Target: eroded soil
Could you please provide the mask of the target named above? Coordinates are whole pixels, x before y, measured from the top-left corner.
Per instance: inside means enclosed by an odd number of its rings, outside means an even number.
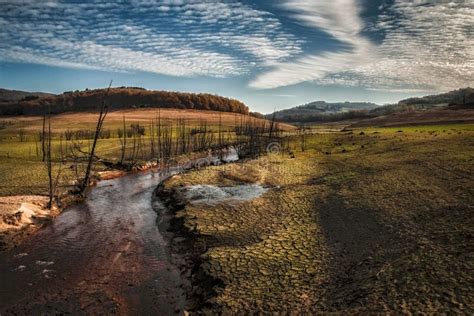
[[[454,127],[444,130],[407,129],[401,130],[358,131],[311,136],[307,141],[307,149],[302,153],[298,139],[293,144],[293,157],[286,152],[239,164],[208,168],[175,177],[166,182],[162,192],[174,197],[177,208],[176,218],[182,225],[183,236],[199,259],[187,264],[188,274],[204,274],[212,283],[203,285],[202,276],[194,278],[194,287],[188,291],[188,298],[199,297],[189,308],[196,310],[207,310],[227,312],[344,312],[372,313],[445,312],[474,313],[473,243],[474,231],[474,201],[472,165],[474,158],[473,128],[458,130]],[[239,185],[256,183],[273,188],[256,199],[229,204],[203,205],[190,203],[175,193],[184,186],[207,184],[225,186]]]

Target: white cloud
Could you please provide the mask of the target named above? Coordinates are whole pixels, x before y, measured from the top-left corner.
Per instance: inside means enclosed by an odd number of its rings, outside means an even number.
[[[33,63],[59,67],[71,68],[82,69],[93,69],[98,70],[102,68],[100,68],[77,62],[71,62],[65,61],[61,59],[48,57],[44,56],[39,56],[33,51],[27,48],[17,46],[13,46],[6,49],[1,47],[0,48],[0,56],[6,60],[13,61],[21,62],[27,60]]]
[[[134,0],[129,3],[103,2],[72,3],[31,1],[19,5],[12,0],[3,5],[0,14],[0,60],[58,65],[62,67],[87,68],[121,71],[144,71],[176,76],[191,76],[200,75],[223,77],[248,73],[255,65],[276,62],[301,52],[300,41],[294,36],[283,31],[280,22],[270,14],[240,3],[224,3],[220,1]]]
[[[294,61],[278,63],[274,68],[258,76],[249,86],[256,88],[273,88],[308,81],[313,81],[320,84],[329,84],[366,87],[370,89],[382,89],[388,91],[441,91],[471,85],[474,79],[474,2],[445,2],[396,0],[394,5],[388,8],[386,14],[381,15],[377,23],[371,30],[385,32],[385,37],[379,45],[373,44],[359,34],[365,28],[358,14],[358,9],[356,0],[340,0],[317,4],[310,0],[289,0],[284,3],[287,8],[297,7],[295,17],[303,22],[325,31],[349,47],[346,51],[316,55],[307,55]]]
[[[474,3],[470,1],[424,1],[395,0],[394,4],[385,7],[375,23],[366,26],[360,15],[360,0],[281,0],[280,5],[297,22],[311,28],[324,31],[334,42],[331,49],[318,53],[304,51],[307,35],[303,41],[300,34],[291,34],[286,26],[273,14],[239,2],[212,0],[136,0],[120,3],[100,0],[87,2],[0,0],[0,60],[43,64],[63,67],[123,71],[143,71],[175,76],[204,76],[222,77],[258,73],[249,86],[259,89],[275,88],[309,81],[321,84],[356,86],[388,91],[437,91],[471,85],[474,80]],[[383,39],[374,44],[365,36],[367,32],[384,33]]]
[[[398,19],[382,17],[379,22],[378,28],[386,31],[386,37],[378,48],[378,52],[383,57],[357,70],[361,77],[375,85],[382,87],[423,89],[437,91],[448,90],[472,84],[474,78],[474,2],[451,2],[450,3],[423,1],[422,5],[416,5],[412,2],[397,0],[388,13],[392,15],[402,16]]]
[[[343,71],[367,62],[372,58],[373,45],[359,34],[365,26],[359,16],[359,8],[355,0],[337,0],[316,2],[311,0],[285,0],[283,7],[294,12],[293,17],[305,24],[324,31],[340,42],[343,46],[339,52],[329,52],[321,54],[308,54],[294,61],[277,63],[272,70],[258,76],[249,85],[254,88],[272,88],[322,79],[328,74]]]

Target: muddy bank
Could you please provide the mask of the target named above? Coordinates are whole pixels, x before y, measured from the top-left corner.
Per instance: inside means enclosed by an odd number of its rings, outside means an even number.
[[[206,242],[200,238],[200,234],[193,225],[186,224],[184,217],[181,213],[187,204],[211,207],[220,203],[235,204],[256,198],[268,191],[270,189],[257,184],[252,184],[223,187],[208,185],[201,185],[173,188],[167,188],[162,182],[154,192],[154,201],[160,220],[160,230],[169,232],[168,236],[171,252],[175,254],[174,258],[176,263],[187,282],[185,288],[187,298],[186,311],[211,311],[216,314],[221,311],[219,305],[211,303],[217,289],[224,287],[224,281],[210,274],[208,269],[209,263],[204,255],[207,250]]]
[[[155,210],[159,213],[159,217],[168,219],[157,223],[161,231],[168,231],[167,238],[173,258],[175,263],[186,280],[184,287],[186,298],[185,310],[190,311],[200,311],[207,308],[217,313],[219,306],[206,303],[215,295],[215,288],[223,286],[222,281],[213,277],[201,267],[206,261],[202,256],[207,250],[205,243],[199,241],[199,234],[195,228],[185,224],[184,218],[178,214],[183,210],[186,204],[186,199],[182,193],[175,189],[168,189],[161,183],[154,192],[154,196]]]
[[[224,281],[209,273],[209,262],[204,255],[208,248],[195,226],[186,223],[185,216],[182,212],[186,205],[199,205],[203,207],[211,207],[221,203],[233,205],[256,198],[267,192],[270,188],[255,183],[251,184],[237,184],[230,186],[200,185],[172,187],[167,187],[168,180],[173,180],[173,176],[158,185],[153,194],[153,208],[158,213],[157,224],[166,240],[172,255],[173,262],[180,270],[183,280],[183,289],[186,294],[186,301],[184,310],[191,312],[204,311],[215,313],[221,312],[221,305],[213,303],[212,298],[216,296],[216,291],[224,286]],[[232,159],[227,162],[236,161]]]

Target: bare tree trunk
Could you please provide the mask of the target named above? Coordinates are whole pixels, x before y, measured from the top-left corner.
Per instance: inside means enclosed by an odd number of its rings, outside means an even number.
[[[162,152],[162,148],[161,137],[162,137],[161,132],[161,113],[160,109],[158,109],[158,113],[157,126],[158,130],[157,134],[158,142],[157,146],[158,148],[158,157],[160,160],[163,156]]]
[[[220,149],[222,146],[223,141],[222,128],[222,115],[223,114],[219,113],[219,118],[218,135],[218,145]]]
[[[108,94],[112,84],[112,81],[111,81],[108,88],[105,93],[102,101],[99,116],[97,123],[94,137],[92,147],[90,152],[87,166],[84,178],[80,188],[82,193],[84,193],[89,183],[92,167],[95,155],[95,151],[97,143],[103,124],[108,112],[108,109],[106,105],[105,99]]]
[[[135,161],[136,153],[136,148],[137,144],[136,137],[136,132],[134,131],[132,131],[133,143],[132,149],[132,153],[131,160],[134,161]]]
[[[127,133],[126,128],[125,115],[123,115],[123,140],[121,144],[121,158],[120,163],[123,164],[125,157],[126,145]]]
[[[62,148],[62,135],[60,141],[60,148],[59,152],[60,156],[59,159],[59,163],[57,173],[53,177],[53,170],[52,143],[51,120],[48,114],[47,123],[47,133],[45,128],[44,138],[45,142],[45,161],[47,169],[48,179],[48,193],[49,197],[47,205],[47,208],[51,209],[53,205],[62,170],[62,166],[64,154]]]
[[[49,116],[48,118],[48,130],[47,147],[46,158],[49,187],[49,199],[47,207],[51,209],[53,202],[53,198],[54,194],[53,187],[52,166],[51,144],[51,124]]]
[[[45,162],[45,136],[46,130],[45,132],[46,120],[46,114],[44,114],[43,118],[42,135],[42,161]]]
[[[155,138],[154,123],[153,119],[151,120],[150,121],[149,127],[150,131],[150,147],[151,145],[150,151],[150,155],[151,155],[150,159],[153,159],[155,156]]]
[[[276,114],[275,109],[272,116],[271,124],[270,122],[269,138],[271,139],[273,135],[273,133],[275,122],[275,118]]]

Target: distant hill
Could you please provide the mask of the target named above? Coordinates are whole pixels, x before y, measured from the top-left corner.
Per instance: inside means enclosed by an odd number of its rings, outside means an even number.
[[[303,122],[323,120],[329,116],[334,116],[338,114],[350,113],[356,111],[361,111],[363,110],[368,111],[379,107],[377,104],[365,102],[351,102],[329,103],[322,101],[316,101],[303,105],[288,109],[275,112],[275,116],[276,120],[288,122]],[[271,118],[274,114],[269,114],[266,118]]]
[[[327,103],[323,101],[315,102],[285,110],[276,112],[275,115],[276,120],[284,122],[297,123],[338,121],[352,119],[363,119],[372,118],[410,111],[426,110],[451,106],[457,106],[454,108],[474,106],[474,89],[468,87],[441,94],[422,97],[411,98],[400,101],[396,104],[392,104],[381,106],[371,103]],[[266,117],[271,118],[271,114]],[[447,112],[438,112],[441,113],[449,113]]]
[[[368,117],[377,117],[379,116],[408,111],[423,110],[449,106],[474,106],[474,89],[467,87],[469,88],[460,89],[437,95],[433,95],[422,97],[411,98],[399,101],[397,104],[383,106],[368,112]]]
[[[249,110],[245,104],[237,100],[210,94],[201,94],[161,91],[150,91],[142,88],[131,87],[110,88],[106,101],[110,109],[114,110],[132,108],[168,108],[208,110],[241,113],[248,114]],[[104,96],[105,89],[100,89],[90,90],[86,89],[85,91],[75,91],[65,92],[60,95],[50,95],[39,98],[29,98],[0,103],[0,115],[34,115],[43,114],[47,108],[53,113],[93,111],[97,110]]]
[[[470,104],[474,104],[474,89],[469,87],[467,88],[455,90],[447,93],[422,97],[411,98],[400,101],[398,104],[403,105],[436,106],[457,105]]]
[[[53,94],[38,92],[28,92],[16,90],[12,90],[4,89],[0,88],[0,102],[4,102],[19,101],[25,99],[31,99],[54,96]]]

